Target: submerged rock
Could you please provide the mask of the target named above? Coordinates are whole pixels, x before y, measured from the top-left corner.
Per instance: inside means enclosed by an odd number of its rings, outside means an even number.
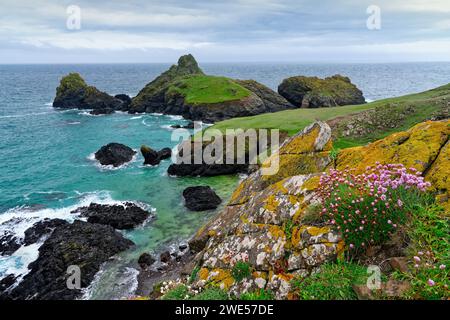
[[[220,197],[208,186],[195,186],[186,188],[183,192],[183,196],[185,200],[185,205],[189,210],[196,211],[202,211],[216,209],[221,202]]]
[[[116,254],[131,247],[133,243],[109,226],[85,222],[77,220],[70,224],[58,226],[39,249],[39,257],[29,265],[30,271],[16,287],[6,294],[8,295],[2,298],[22,300],[26,299],[41,300],[72,300],[80,297],[82,291],[78,289],[69,289],[66,282],[71,274],[67,273],[69,266],[79,266],[81,273],[81,289],[88,287],[103,263]]]
[[[143,145],[142,147],[141,145],[141,152],[145,160],[143,165],[157,165],[163,160],[171,157],[172,151],[170,148],[164,148],[159,151],[156,151],[147,146]]]
[[[278,93],[294,105],[298,107],[307,108],[330,107],[346,105],[363,104],[365,100],[361,91],[351,82],[349,78],[340,75],[336,75],[323,79],[315,77],[310,77],[300,76],[284,79],[278,88]]]
[[[124,230],[127,229],[131,229],[142,223],[152,215],[152,214],[133,203],[127,202],[122,205],[107,205],[92,203],[87,207],[81,207],[74,211],[74,213],[79,213],[83,217],[88,217],[87,222],[94,223],[105,225],[109,225],[116,229]]]
[[[116,143],[109,143],[109,144],[101,147],[95,154],[95,158],[103,165],[112,165],[116,167],[120,166],[132,160],[133,156],[137,153],[134,150],[122,144]]]
[[[139,257],[138,262],[139,266],[143,269],[145,269],[149,267],[156,262],[156,259],[151,255],[147,253],[144,253]]]
[[[104,92],[100,91],[96,88],[92,86],[88,86],[82,77],[77,73],[71,73],[62,78],[56,92],[56,96],[52,105],[56,108],[69,109],[78,109],[121,110],[124,108],[125,103],[120,99],[111,96]]]
[[[89,114],[94,115],[98,115],[111,114],[115,112],[114,109],[110,108],[99,108],[97,109],[93,109],[93,110],[89,112]]]

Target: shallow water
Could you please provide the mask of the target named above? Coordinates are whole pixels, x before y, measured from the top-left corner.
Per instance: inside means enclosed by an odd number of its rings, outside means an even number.
[[[123,143],[137,150],[142,143],[156,149],[175,146],[177,142],[171,140],[170,124],[182,124],[186,122],[178,117],[155,115],[131,115],[121,113],[105,116],[92,116],[85,112],[77,110],[59,111],[52,108],[51,104],[60,78],[65,74],[73,71],[80,72],[87,82],[111,94],[125,93],[133,96],[148,82],[167,68],[166,64],[142,65],[62,65],[0,66],[0,193],[0,232],[11,231],[20,236],[27,228],[40,219],[57,217],[72,220],[77,217],[69,212],[81,205],[87,205],[91,202],[110,203],[129,200],[139,202],[156,211],[156,221],[124,234],[138,245],[134,248],[120,255],[118,261],[105,265],[87,298],[120,298],[132,293],[135,283],[137,258],[140,253],[154,250],[163,245],[185,241],[209,218],[217,211],[198,213],[188,212],[183,206],[181,194],[185,187],[199,184],[211,186],[226,200],[238,182],[238,177],[186,178],[167,177],[166,171],[170,160],[166,160],[156,167],[142,166],[143,158],[139,153],[132,163],[115,170],[99,166],[91,157],[101,146],[110,142]],[[347,64],[337,65],[315,64],[207,64],[202,66],[207,73],[246,79],[252,78],[275,89],[284,77],[298,74],[324,76],[340,73],[347,75],[362,89],[367,99],[372,100],[425,90],[450,82],[450,63],[424,63],[420,64]],[[10,257],[0,257],[0,278],[8,273],[24,274],[28,263],[36,258],[39,244],[22,248]]]

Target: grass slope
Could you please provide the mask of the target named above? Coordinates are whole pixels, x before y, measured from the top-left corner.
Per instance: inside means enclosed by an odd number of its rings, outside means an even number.
[[[192,75],[194,76],[189,76],[177,81],[169,88],[169,92],[174,91],[182,94],[185,98],[187,103],[193,105],[207,103],[217,103],[238,100],[249,96],[252,93],[247,89],[238,84],[231,79],[225,77],[221,77],[205,75]]]
[[[382,138],[394,132],[405,130],[418,123],[428,118],[435,112],[447,106],[450,100],[450,84],[427,91],[399,97],[380,100],[368,104],[314,109],[296,109],[272,113],[268,113],[250,117],[239,118],[235,118],[219,122],[210,128],[222,130],[242,128],[243,129],[255,128],[278,129],[292,135],[298,132],[311,123],[317,120],[328,121],[340,117],[347,118],[364,111],[375,109],[385,113],[388,118],[391,111],[397,111],[413,106],[417,110],[398,123],[392,128],[381,128],[366,136],[341,138],[337,140],[338,147],[346,147],[363,144]]]

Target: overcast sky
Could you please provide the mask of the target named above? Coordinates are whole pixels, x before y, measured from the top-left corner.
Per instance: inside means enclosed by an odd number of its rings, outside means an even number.
[[[180,55],[188,52],[192,53],[202,62],[270,61],[301,62],[370,62],[409,61],[450,61],[450,0],[216,0],[137,0],[133,1],[37,0],[0,0],[0,63],[169,62],[174,62]],[[366,8],[376,4],[381,10],[381,30],[369,30],[366,23],[369,15]],[[70,30],[67,26],[68,15],[67,8],[71,5],[77,5],[81,11],[81,29]]]

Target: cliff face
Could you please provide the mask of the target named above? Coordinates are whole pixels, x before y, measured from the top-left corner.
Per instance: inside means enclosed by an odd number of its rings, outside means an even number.
[[[252,174],[240,184],[226,208],[219,215],[200,230],[190,242],[191,249],[199,252],[197,258],[201,267],[198,274],[201,284],[215,284],[238,296],[243,293],[263,289],[271,290],[279,300],[289,296],[290,286],[289,282],[293,277],[306,276],[316,271],[324,262],[336,259],[344,250],[344,244],[339,233],[326,223],[311,222],[310,216],[314,214],[315,194],[321,172],[333,167],[339,169],[350,167],[361,173],[366,167],[377,163],[400,163],[408,167],[413,167],[422,172],[426,180],[431,182],[438,201],[449,209],[450,182],[448,176],[450,161],[449,135],[450,131],[450,120],[434,122],[430,121],[419,124],[405,132],[397,133],[363,147],[344,149],[337,155],[331,151],[331,130],[327,124],[319,122],[312,125],[285,142],[279,150],[280,170],[276,175],[263,177],[261,169]],[[237,261],[248,261],[253,271],[250,277],[241,281],[234,279],[232,265]]]

